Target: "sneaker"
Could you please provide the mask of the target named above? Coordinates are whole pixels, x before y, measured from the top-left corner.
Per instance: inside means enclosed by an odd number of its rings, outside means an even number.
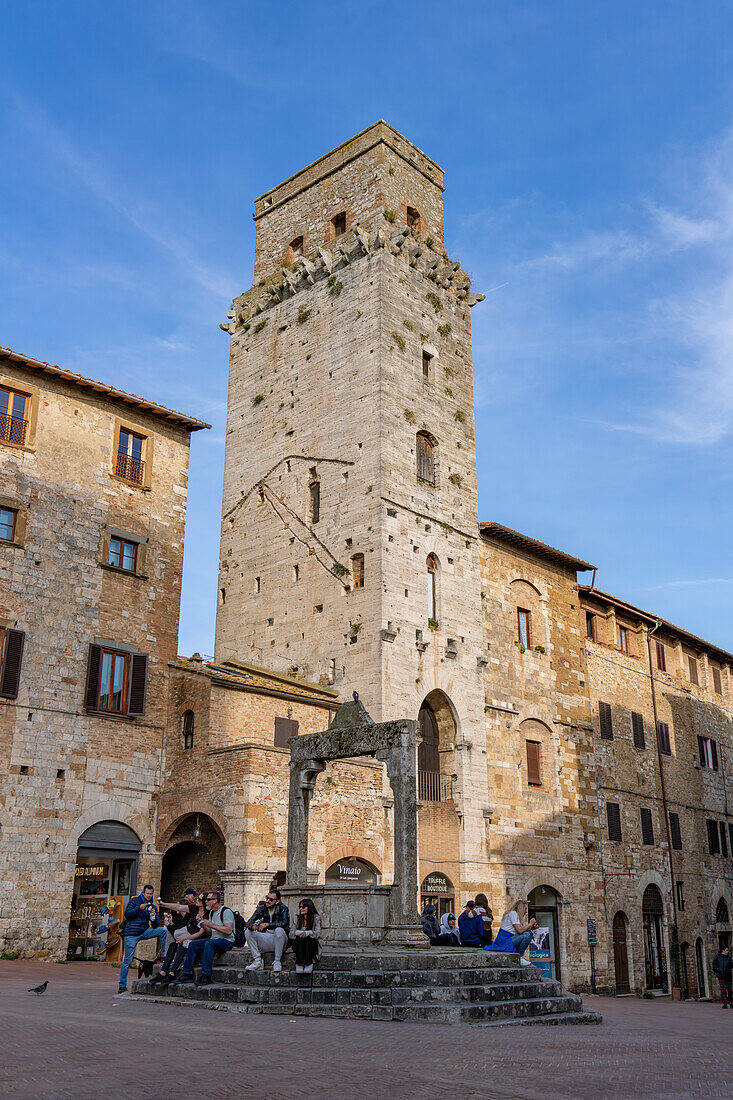
[[[171,986],[185,984],[189,983],[193,981],[193,974],[188,975],[182,974],[182,975],[173,979],[169,984]]]
[[[313,972],[313,963],[306,965],[303,968],[303,973],[307,973],[309,974]]]
[[[274,960],[272,968],[273,972],[282,972],[282,963],[278,960]]]
[[[263,969],[263,963],[261,957],[254,960],[252,963],[245,967],[245,971],[254,971]]]
[[[119,987],[117,993],[119,995],[126,994],[129,992],[128,991],[127,987]]]
[[[149,983],[150,985],[159,984],[163,984],[168,980],[168,976],[159,974],[150,979]]]
[[[295,970],[296,974],[301,974],[305,971],[303,965],[297,964],[296,963]]]
[[[162,979],[161,985],[167,986],[178,980],[175,975],[169,975]]]
[[[533,965],[530,961],[523,958],[520,958],[520,964],[523,966],[529,966]]]
[[[211,984],[212,980],[212,976],[208,975],[201,974],[198,979],[195,980],[194,984],[199,987],[206,985]]]

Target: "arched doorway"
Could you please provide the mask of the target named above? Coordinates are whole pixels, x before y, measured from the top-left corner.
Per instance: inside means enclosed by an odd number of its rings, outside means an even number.
[[[436,909],[438,920],[446,913],[455,913],[455,893],[452,881],[443,872],[432,872],[423,879],[421,886],[421,913],[426,904],[433,904]]]
[[[726,947],[730,947],[731,943],[731,936],[729,910],[725,898],[721,897],[718,902],[716,908],[715,919],[719,951]]]
[[[226,867],[226,846],[217,826],[205,813],[188,815],[177,826],[171,835],[163,858],[161,876],[161,895],[165,901],[178,901],[187,887],[199,890],[219,888],[219,871]]]
[[[695,948],[697,986],[698,992],[698,998],[701,999],[708,997],[704,960],[704,952],[702,938],[697,938]]]
[[[661,893],[656,885],[651,884],[645,889],[642,901],[642,907],[645,955],[646,988],[650,990],[668,991],[668,980],[663,930],[663,903]]]
[[[690,998],[690,982],[689,978],[690,956],[690,944],[684,941],[681,945],[680,957],[681,971],[682,995],[684,999]]]
[[[130,827],[119,821],[110,820],[96,823],[79,836],[70,919],[67,958],[79,961],[116,961],[121,957],[122,943],[113,931],[122,919],[124,908],[136,890],[139,854],[142,846],[140,839]],[[100,932],[99,929],[111,925],[109,932]]]
[[[559,980],[561,972],[559,927],[560,915],[558,894],[550,886],[538,886],[529,893],[528,900],[528,915],[535,918],[540,928],[548,928],[549,935],[544,945],[539,948],[530,943],[529,954],[530,961],[541,970],[544,976]]]
[[[376,868],[366,861],[356,857],[345,857],[333,863],[326,871],[325,876],[327,882],[350,883],[359,885],[368,884],[376,884],[380,880]]]
[[[615,979],[615,986],[617,995],[630,993],[630,982],[627,945],[627,931],[628,923],[625,914],[619,910],[613,918],[613,944]]]
[[[422,741],[418,747],[418,798],[424,802],[449,802],[453,800],[453,777],[450,773],[450,762],[457,737],[457,728],[452,706],[447,696],[437,689],[429,693],[419,710],[418,719]]]

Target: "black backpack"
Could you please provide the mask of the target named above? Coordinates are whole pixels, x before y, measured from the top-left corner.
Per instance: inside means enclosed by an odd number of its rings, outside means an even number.
[[[240,913],[232,910],[234,918],[234,946],[240,948],[244,946],[246,942],[245,934],[246,922]]]

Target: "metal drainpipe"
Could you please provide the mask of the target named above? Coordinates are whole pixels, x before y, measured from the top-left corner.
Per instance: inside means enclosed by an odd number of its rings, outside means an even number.
[[[671,880],[671,890],[674,924],[677,925],[677,914],[676,891],[672,853],[671,834],[667,804],[663,765],[658,726],[658,719],[651,650],[651,637],[661,625],[661,620],[657,620],[653,628],[647,630],[647,644],[654,722],[654,733],[656,744],[660,778],[660,785],[666,834],[668,846],[668,857]]]

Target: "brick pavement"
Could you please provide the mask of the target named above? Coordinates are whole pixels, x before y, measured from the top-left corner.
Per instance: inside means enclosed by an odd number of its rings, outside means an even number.
[[[455,1097],[459,1100],[599,1098],[613,1100],[649,1095],[657,1097],[730,1097],[733,1093],[728,1052],[733,1032],[733,1011],[723,1012],[719,1004],[587,997],[587,1005],[604,1013],[603,1026],[479,1028],[239,1015],[137,1001],[115,996],[116,973],[112,968],[81,964],[63,966],[40,962],[1,962],[0,967],[0,1025],[2,1036],[0,1095],[22,1100],[96,1100],[100,1095],[124,1093],[145,1100],[185,1088],[213,1096],[284,1100],[318,1097]],[[40,999],[25,991],[49,977],[49,991]]]

